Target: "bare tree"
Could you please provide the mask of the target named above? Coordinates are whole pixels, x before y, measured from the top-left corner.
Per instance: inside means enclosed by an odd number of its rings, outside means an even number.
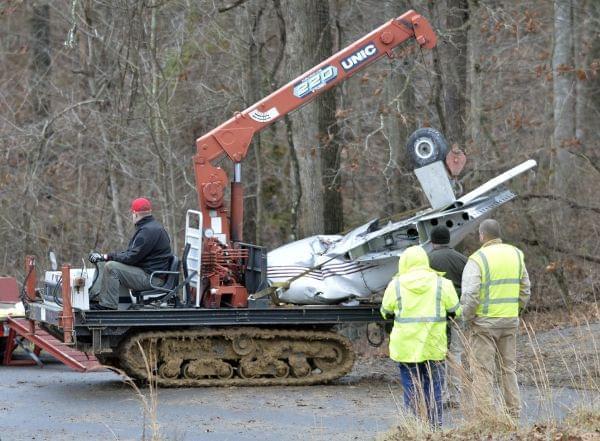
[[[573,4],[571,0],[554,0],[554,39],[552,63],[554,102],[554,121],[553,146],[555,153],[555,162],[553,166],[555,173],[555,187],[561,193],[568,191],[570,179],[569,178],[572,156],[569,152],[568,146],[576,141],[576,98],[574,43]]]
[[[478,0],[469,0],[470,24],[468,34],[468,67],[467,80],[469,87],[468,125],[469,129],[469,133],[465,135],[469,142],[476,145],[481,143],[482,139],[483,109],[483,77],[484,73],[482,64],[482,45],[483,47],[481,28],[483,24],[483,8]]]
[[[438,88],[442,93],[443,103],[443,115],[440,115],[440,124],[447,138],[451,144],[457,143],[461,148],[465,145],[466,133],[465,121],[467,116],[466,94],[467,88],[467,45],[469,26],[469,2],[465,0],[446,0],[445,4],[436,4],[437,16],[444,25],[439,44],[435,50],[437,60],[435,64],[436,74],[439,83]],[[436,11],[430,4],[430,11]],[[437,107],[442,108],[439,102]]]
[[[51,130],[48,124],[51,107],[50,91],[51,55],[50,30],[50,9],[47,1],[36,1],[32,3],[30,20],[31,60],[30,64],[31,78],[31,88],[32,122],[31,127],[36,133],[36,147],[33,152],[27,154],[29,159],[27,168],[31,171],[24,186],[25,206],[23,211],[24,245],[24,251],[31,254],[34,250],[35,232],[35,219],[32,215],[35,210],[39,193],[37,182],[39,169],[43,166],[46,156],[47,145],[51,136]]]
[[[299,232],[301,237],[324,232],[324,212],[325,204],[323,187],[322,141],[320,118],[324,117],[327,111],[323,102],[326,97],[322,97],[290,116],[292,127],[292,141],[298,163],[301,194],[299,220]],[[328,3],[315,0],[300,3],[289,1],[286,8],[286,19],[289,77],[293,78],[317,64],[322,59],[323,47],[331,47],[331,38],[328,22]]]
[[[576,61],[575,71],[576,83],[576,133],[577,142],[581,144],[582,152],[588,159],[596,170],[600,173],[600,143],[597,133],[597,123],[600,118],[600,39],[597,34],[597,30],[600,25],[600,3],[592,0],[583,0],[578,2],[574,12],[575,22],[579,24],[576,29],[575,57]]]
[[[339,128],[336,117],[337,103],[337,89],[332,89],[317,99],[319,131],[319,144],[322,156],[322,171],[324,199],[323,208],[324,234],[336,234],[344,229],[342,195],[342,176],[340,172],[341,164],[341,147],[339,139]],[[316,56],[320,61],[332,55],[333,49],[332,21],[328,1],[322,1],[317,11],[318,19],[318,26],[321,30],[320,42]]]
[[[413,57],[409,56],[387,59],[387,76],[384,81],[383,88],[384,104],[381,117],[383,121],[389,161],[384,170],[388,193],[384,209],[385,215],[391,215],[414,208],[420,199],[406,182],[407,177],[411,176],[412,171],[405,152],[405,145],[410,133],[417,128],[414,84],[415,80],[415,62]],[[384,3],[385,14],[389,20],[397,17],[410,9],[410,2],[390,0]]]
[[[30,26],[32,38],[31,63],[32,104],[35,116],[42,119],[48,117],[50,110],[50,87],[49,82],[51,63],[50,26],[50,8],[47,1],[35,1],[32,5],[32,13],[30,21]]]

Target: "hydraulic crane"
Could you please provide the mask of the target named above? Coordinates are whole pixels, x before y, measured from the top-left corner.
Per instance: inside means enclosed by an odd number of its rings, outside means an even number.
[[[393,49],[413,37],[422,48],[433,48],[436,43],[436,35],[426,19],[411,9],[399,17],[391,20],[338,52],[247,109],[235,114],[232,118],[196,140],[196,151],[194,163],[199,206],[202,213],[204,235],[203,244],[203,266],[202,277],[208,281],[204,302],[204,306],[219,307],[226,298],[228,304],[235,307],[247,307],[248,290],[239,269],[244,267],[243,261],[248,258],[247,250],[235,245],[243,240],[243,186],[241,180],[241,164],[245,157],[254,134],[264,129],[291,112],[298,109],[386,55],[391,57]],[[231,197],[229,213],[225,203],[225,190],[230,180],[223,169],[214,165],[216,161],[226,156],[234,163],[234,177],[231,183]]]

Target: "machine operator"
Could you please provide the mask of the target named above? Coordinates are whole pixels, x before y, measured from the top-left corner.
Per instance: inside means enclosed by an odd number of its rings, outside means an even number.
[[[137,198],[131,202],[131,210],[132,220],[135,225],[135,231],[125,251],[103,254],[93,251],[89,256],[89,261],[98,266],[98,276],[90,289],[90,310],[117,310],[120,295],[129,297],[129,290],[140,291],[153,289],[150,283],[150,276],[153,271],[169,271],[172,255],[170,238],[163,226],[153,217],[151,202],[145,198]],[[164,284],[164,280],[159,276],[155,276],[152,282],[155,286]]]

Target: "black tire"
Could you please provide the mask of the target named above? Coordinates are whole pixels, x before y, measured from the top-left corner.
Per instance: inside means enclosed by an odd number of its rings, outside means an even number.
[[[421,128],[414,131],[408,139],[406,147],[408,155],[416,169],[430,164],[437,161],[441,161],[445,160],[448,150],[448,146],[447,142],[442,134],[436,130],[431,128]]]

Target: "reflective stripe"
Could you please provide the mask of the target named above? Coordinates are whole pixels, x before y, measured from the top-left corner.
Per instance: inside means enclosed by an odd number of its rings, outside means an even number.
[[[446,317],[441,317],[441,308],[442,286],[442,278],[437,276],[436,289],[436,315],[433,317],[429,316],[405,317],[399,317],[399,313],[395,318],[396,323],[412,323],[435,322],[442,322],[446,320]],[[398,301],[399,309],[400,307],[400,284],[397,278],[396,285],[396,290]]]
[[[447,310],[447,312],[452,313],[454,313],[460,306],[460,300],[458,303],[451,308]]]
[[[487,284],[491,286],[495,285],[510,284],[518,284],[520,283],[520,279],[516,279],[508,278],[506,279],[498,279],[490,282],[489,280],[487,283]]]
[[[515,247],[514,249],[517,254],[517,257],[519,265],[518,275],[519,279],[517,283],[521,284],[520,283],[520,279],[521,279],[523,274],[521,273],[523,272],[522,267],[522,263],[521,254],[517,248]]]
[[[400,318],[396,317],[394,322],[401,323],[413,323],[434,322],[445,322],[447,318],[443,317],[416,317]]]
[[[396,296],[398,311],[398,315],[399,315],[402,309],[401,292],[400,286],[400,282],[399,278],[396,278],[395,284]]]
[[[481,258],[484,269],[484,275],[486,283],[484,283],[484,290],[483,315],[487,315],[489,307],[490,293],[490,275],[489,264],[486,257],[482,251],[480,251],[476,254]]]
[[[492,304],[511,303],[518,303],[519,301],[519,299],[518,298],[510,297],[508,298],[503,298],[491,299],[489,303]]]

